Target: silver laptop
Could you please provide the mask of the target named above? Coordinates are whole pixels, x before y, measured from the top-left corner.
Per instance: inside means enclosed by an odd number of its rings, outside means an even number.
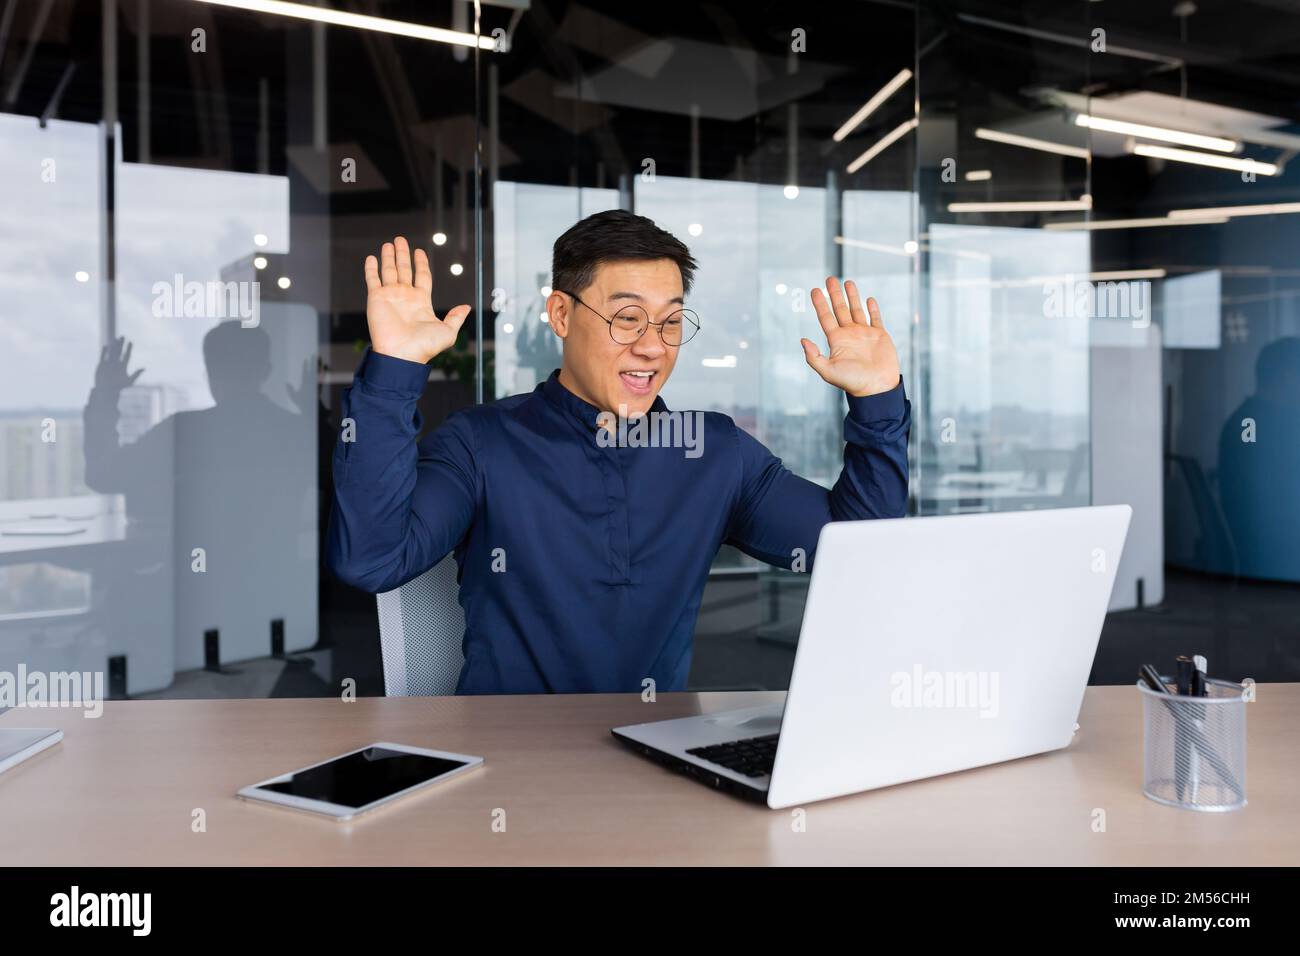
[[[1054,510],[830,523],[821,531],[789,690],[781,704],[613,728],[613,734],[636,751],[711,785],[778,809],[1064,748],[1071,742],[1132,513],[1127,505]]]

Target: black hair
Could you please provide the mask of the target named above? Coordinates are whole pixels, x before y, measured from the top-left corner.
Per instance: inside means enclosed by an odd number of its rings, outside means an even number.
[[[552,284],[555,289],[581,295],[594,280],[597,266],[604,262],[629,261],[670,260],[678,266],[681,275],[684,294],[689,293],[697,264],[684,243],[646,217],[617,209],[596,213],[581,220],[564,232],[553,244]]]
[[[1281,387],[1289,373],[1295,375],[1300,368],[1300,337],[1286,336],[1277,339],[1265,346],[1257,356],[1255,369],[1257,390],[1264,391]]]
[[[216,378],[232,381],[252,381],[259,385],[268,377],[270,369],[271,340],[266,331],[258,326],[244,327],[240,320],[234,319],[221,322],[210,329],[203,338],[202,349],[209,380]]]

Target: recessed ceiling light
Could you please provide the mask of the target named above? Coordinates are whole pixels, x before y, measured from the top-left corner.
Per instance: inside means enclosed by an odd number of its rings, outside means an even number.
[[[332,25],[364,29],[396,35],[494,51],[498,49],[496,38],[491,36],[477,36],[471,33],[314,6],[282,0],[198,0],[210,4],[325,23]]]
[[[1110,119],[1084,114],[1077,114],[1075,121],[1076,125],[1091,129],[1127,135],[1225,152],[1234,152],[1240,145],[1235,141],[1227,138],[1193,133],[1139,123]]]
[[[1226,217],[1173,218],[1168,216],[1124,219],[1084,220],[1048,223],[1044,225],[1045,230],[1060,231],[1084,231],[1175,226],[1207,224],[1220,224],[1227,221]]]
[[[958,202],[948,204],[947,210],[954,213],[975,212],[1044,212],[1090,210],[1092,206],[1091,196],[1086,194],[1077,200],[1035,201],[973,202]]]
[[[864,121],[882,104],[909,80],[913,75],[911,70],[904,68],[897,74],[876,93],[838,129],[833,134],[832,139],[836,142],[841,142],[858,126]]]
[[[1136,144],[1131,151],[1137,155],[1217,168],[1227,170],[1257,173],[1261,175],[1274,176],[1281,171],[1279,165],[1252,160],[1175,148],[1141,144]]]
[[[1210,216],[1233,218],[1245,216],[1300,213],[1300,202],[1294,203],[1254,204],[1237,206],[1209,207],[1197,209],[1181,209],[1169,211],[1170,219],[1200,218]]]
[[[846,167],[846,171],[851,174],[856,172],[882,152],[893,143],[918,125],[918,120],[914,117],[904,122],[881,138],[878,142],[861,154]]]
[[[994,142],[1085,159],[1089,157],[1089,150],[1085,148],[1057,142],[984,128],[977,128],[974,134],[976,138]]]

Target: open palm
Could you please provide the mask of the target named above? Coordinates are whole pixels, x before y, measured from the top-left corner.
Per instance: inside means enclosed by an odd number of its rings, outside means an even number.
[[[825,381],[857,398],[889,391],[900,382],[900,367],[894,343],[884,327],[878,304],[874,298],[868,298],[864,309],[855,283],[849,280],[842,289],[838,279],[828,276],[825,293],[819,288],[812,291],[811,298],[829,347],[829,355],[822,355],[812,340],[801,338],[807,362]]]
[[[124,336],[119,336],[102,348],[99,362],[95,372],[94,384],[95,388],[119,393],[136,382],[144,370],[140,369],[130,373],[129,368],[133,346]]]
[[[367,319],[373,350],[379,353],[402,359],[423,363],[451,347],[470,310],[468,305],[455,306],[441,320],[432,309],[432,276],[427,255],[422,249],[416,249],[413,267],[410,247],[405,238],[399,236],[392,242],[383,244],[379,260],[373,254],[365,259],[365,277],[368,290]]]

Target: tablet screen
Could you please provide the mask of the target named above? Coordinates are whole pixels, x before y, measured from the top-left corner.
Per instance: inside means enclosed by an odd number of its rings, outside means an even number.
[[[465,762],[443,758],[403,752],[381,747],[370,747],[294,774],[288,780],[266,784],[258,789],[355,808],[359,808],[465,766]]]

